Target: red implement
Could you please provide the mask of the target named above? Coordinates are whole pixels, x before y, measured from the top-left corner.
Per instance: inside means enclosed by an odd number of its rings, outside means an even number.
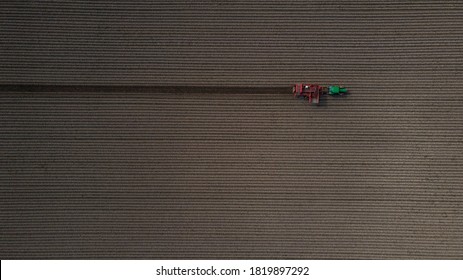
[[[295,84],[293,87],[293,91],[294,97],[303,98],[307,98],[310,104],[311,103],[318,104],[320,100],[320,95],[325,94],[328,92],[328,88],[313,84]]]

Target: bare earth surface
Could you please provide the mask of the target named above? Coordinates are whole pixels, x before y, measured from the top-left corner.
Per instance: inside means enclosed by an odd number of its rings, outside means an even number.
[[[88,1],[11,1],[0,5],[0,258],[346,258],[350,259],[417,258],[463,259],[463,5],[461,1],[267,1]],[[342,98],[325,97],[319,107],[291,98],[290,83],[344,84],[352,94]],[[207,86],[235,86],[232,90],[209,91]],[[169,91],[156,86],[186,86]],[[44,85],[40,87],[10,86],[6,85]]]

